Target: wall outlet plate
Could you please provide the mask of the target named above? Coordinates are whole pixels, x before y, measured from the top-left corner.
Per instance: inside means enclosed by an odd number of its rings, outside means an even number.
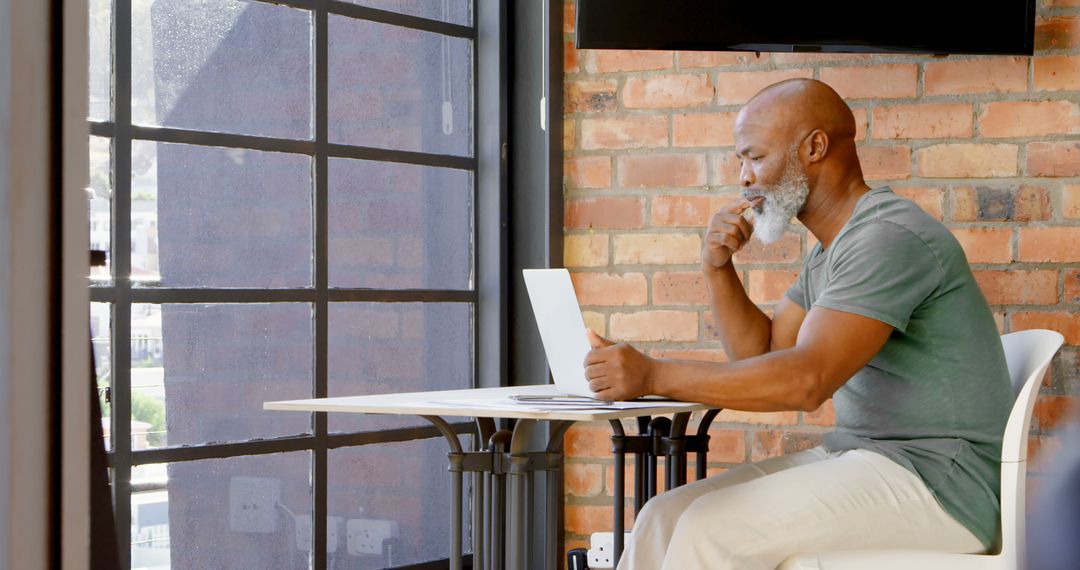
[[[382,555],[385,540],[399,537],[399,526],[397,521],[373,519],[347,519],[346,524],[346,538],[347,550],[350,555]]]
[[[235,476],[230,479],[229,494],[229,527],[231,531],[268,534],[276,531],[278,515],[275,508],[280,501],[281,484],[279,479],[263,477]]]
[[[614,532],[598,532],[592,534],[590,540],[590,548],[587,555],[588,561],[589,570],[612,568],[614,567]],[[624,532],[624,546],[630,541],[630,532]]]

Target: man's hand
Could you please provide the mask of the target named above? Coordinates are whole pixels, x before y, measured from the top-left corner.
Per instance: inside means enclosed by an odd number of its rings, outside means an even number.
[[[587,333],[592,349],[587,355],[585,361],[585,374],[590,387],[598,399],[619,401],[632,399],[652,393],[650,376],[655,361],[626,343],[615,343],[603,338],[589,328]]]
[[[702,264],[705,269],[719,269],[730,262],[732,255],[743,247],[750,238],[753,232],[753,225],[742,217],[742,213],[752,206],[758,205],[763,198],[759,197],[751,198],[744,197],[715,213],[712,217],[703,243],[702,256]]]

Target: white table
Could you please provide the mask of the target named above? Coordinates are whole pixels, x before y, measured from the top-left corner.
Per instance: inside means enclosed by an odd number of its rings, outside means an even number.
[[[460,570],[462,562],[462,473],[473,473],[474,497],[473,520],[473,569],[503,568],[504,559],[503,515],[506,475],[510,475],[508,566],[516,570],[525,566],[526,479],[539,470],[547,473],[546,567],[553,570],[557,567],[557,512],[562,464],[562,439],[568,428],[576,421],[608,420],[615,432],[612,439],[615,456],[615,560],[621,555],[623,530],[624,452],[638,455],[635,493],[637,509],[642,502],[644,479],[643,456],[650,455],[653,472],[647,495],[655,494],[655,454],[645,451],[645,446],[657,452],[663,446],[670,452],[672,444],[683,451],[680,459],[672,462],[673,454],[667,453],[668,487],[685,481],[685,441],[698,441],[698,477],[703,477],[708,424],[717,411],[703,404],[653,400],[631,409],[609,409],[537,410],[526,404],[499,401],[516,394],[555,395],[555,386],[545,385],[340,397],[264,402],[265,410],[312,412],[335,412],[421,416],[434,425],[451,446],[448,456],[453,488],[450,568]],[[476,417],[479,451],[463,451],[457,434],[444,417]],[[530,451],[530,439],[539,422],[550,422],[548,440],[542,451]],[[697,436],[685,437],[685,429],[692,411],[709,410]],[[674,413],[674,420],[656,418],[667,423],[662,437],[640,418]],[[639,418],[639,436],[625,436],[620,419]],[[513,430],[495,431],[495,418],[516,418]],[[485,486],[490,488],[488,501],[483,500]]]

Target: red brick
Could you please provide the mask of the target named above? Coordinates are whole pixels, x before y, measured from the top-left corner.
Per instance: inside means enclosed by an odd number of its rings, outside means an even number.
[[[568,2],[563,4],[563,29],[564,33],[574,33],[576,22],[576,2]]]
[[[1012,101],[986,104],[979,120],[980,129],[982,137],[1027,137],[1060,134],[1073,134],[1080,133],[1080,107],[1075,103],[1067,101]]]
[[[1080,6],[1080,0],[1045,0],[1043,4],[1047,7],[1076,7]]]
[[[1069,219],[1080,219],[1080,184],[1074,184],[1072,185],[1064,185],[1061,190],[1063,207],[1064,211],[1064,216]]]
[[[1055,458],[1060,456],[1062,449],[1062,441],[1060,437],[1038,436],[1034,435],[1029,438],[1028,445],[1028,469],[1029,473],[1047,473],[1052,467],[1052,463]],[[1029,477],[1028,481],[1037,480],[1036,478]]]
[[[1018,305],[1022,304],[1051,305],[1058,303],[1058,270],[1027,270],[1011,269],[1009,270],[984,270],[974,271],[974,275],[988,302],[993,305]]]
[[[698,313],[687,311],[653,310],[630,313],[612,313],[610,320],[610,336],[612,340],[625,341],[653,341],[657,342],[666,341],[698,341]]]
[[[564,73],[568,74],[578,72],[580,68],[579,64],[580,60],[580,53],[574,46],[574,42],[570,41],[564,41],[563,47],[564,59]]]
[[[1018,172],[1017,162],[1018,149],[1015,145],[1003,144],[988,144],[959,143],[955,144],[941,144],[919,149],[915,152],[916,176],[936,178],[975,178],[1016,176]]]
[[[836,53],[773,53],[773,59],[777,64],[784,65],[790,65],[809,64],[816,65],[824,63],[837,63],[853,65],[862,62],[871,62],[874,56],[870,54]]]
[[[564,255],[563,264],[567,267],[590,267],[603,266],[607,264],[609,254],[607,235],[565,235],[564,240]]]
[[[992,92],[1022,92],[1027,90],[1028,58],[1022,57],[986,57],[960,61],[927,62],[924,66],[924,95],[949,95]]]
[[[943,103],[939,104],[923,104],[876,107],[873,112],[873,139],[921,139],[936,138],[971,137],[973,133],[973,106],[969,103]]]
[[[953,228],[952,232],[962,246],[969,263],[1008,263],[1012,261],[1012,230],[1007,228]]]
[[[1010,316],[1011,330],[1016,331],[1035,329],[1047,329],[1057,331],[1063,335],[1067,344],[1074,346],[1080,345],[1080,313],[1069,311],[1061,311],[1059,312],[1020,312],[1014,313]]]
[[[667,146],[668,136],[668,119],[662,116],[628,116],[620,118],[581,119],[581,148],[586,149],[615,149],[648,148]]]
[[[1070,50],[1080,45],[1080,17],[1072,16],[1053,16],[1046,18],[1040,18],[1036,20],[1035,33],[1035,51],[1052,50]]]
[[[734,146],[733,126],[737,112],[715,113],[682,114],[673,116],[672,133],[672,142],[675,147],[711,147]]]
[[[729,463],[743,463],[746,459],[746,432],[742,430],[712,428],[708,431],[709,443],[707,460],[712,462]]]
[[[620,187],[688,187],[703,186],[706,182],[706,171],[704,155],[698,154],[648,154],[646,155],[623,155],[618,157],[618,178]]]
[[[1062,141],[1048,142],[1041,141],[1027,144],[1027,162],[1026,166],[1028,175],[1043,177],[1059,177],[1080,176],[1080,141]]]
[[[1034,59],[1034,88],[1039,91],[1055,91],[1060,90],[1075,91],[1080,90],[1080,56],[1063,56],[1038,57]]]
[[[702,273],[698,271],[690,271],[688,272],[658,272],[653,275],[652,282],[652,301],[654,305],[702,305],[708,303],[708,291]]]
[[[733,151],[723,151],[710,155],[710,161],[712,174],[711,183],[718,185],[735,185],[739,184],[739,159]]]
[[[757,65],[767,64],[771,59],[769,53],[755,52],[715,52],[693,51],[676,52],[680,69],[693,68],[704,68]]]
[[[1018,188],[1010,187],[955,187],[952,193],[953,217],[954,221],[1044,221],[1050,219],[1052,212],[1049,192],[1043,187],[1031,185],[1023,185]]]
[[[835,425],[835,410],[832,398],[830,398],[815,411],[803,413],[803,420],[806,425],[831,426]]]
[[[724,409],[717,416],[715,421],[719,423],[739,423],[765,425],[794,425],[798,423],[798,416],[799,412],[795,411],[765,412],[751,412],[728,409]]]
[[[603,73],[627,71],[641,71],[670,69],[673,64],[673,52],[669,51],[635,50],[587,50],[588,56],[585,60],[585,69],[591,73]]]
[[[1047,227],[1035,228],[1021,227],[1019,235],[1019,261],[1048,262],[1075,262],[1080,261],[1080,227]]]
[[[564,224],[566,228],[638,228],[644,226],[644,199],[640,197],[603,197],[595,198],[569,200],[566,204]]]
[[[802,256],[801,240],[799,235],[789,231],[781,236],[777,241],[767,245],[752,237],[750,241],[745,244],[743,248],[734,254],[733,259],[736,264],[765,264],[794,263],[800,261]]]
[[[611,111],[617,109],[618,103],[616,98],[617,84],[614,80],[594,80],[572,81],[567,80],[564,85],[564,113],[570,113]]]
[[[643,305],[647,303],[648,282],[645,276],[639,273],[617,274],[586,272],[576,272],[571,275],[578,301],[582,305],[601,305],[606,306],[629,305]]]
[[[1073,304],[1080,303],[1080,269],[1074,268],[1072,269],[1065,269],[1064,282],[1065,288],[1062,302],[1068,304]]]
[[[617,235],[613,237],[614,249],[614,261],[616,265],[631,264],[696,264],[700,262],[701,239],[698,234],[685,234],[653,233],[651,234],[633,234]]]
[[[873,180],[907,179],[911,174],[911,148],[906,146],[890,146],[886,147],[864,146],[858,146],[857,151],[865,179]]]
[[[749,297],[755,304],[769,304],[778,302],[795,281],[798,275],[798,270],[751,270],[749,274]]]
[[[733,199],[737,199],[738,194],[730,194],[725,196],[693,194],[695,195],[664,195],[652,197],[651,206],[651,218],[650,222],[652,226],[683,227],[704,227],[708,225],[712,212]]]
[[[606,315],[602,313],[591,311],[582,311],[582,316],[586,327],[590,328],[598,334],[606,338],[607,333],[606,320]]]
[[[1075,413],[1076,407],[1076,401],[1075,397],[1052,395],[1040,395],[1036,401],[1033,413],[1036,428],[1044,432],[1049,432],[1067,423]]]
[[[566,151],[573,151],[576,147],[576,123],[571,119],[564,119],[563,132],[563,149]]]
[[[624,465],[624,496],[628,499],[632,498],[633,491],[634,463],[633,459],[628,459]],[[615,485],[614,480],[615,470],[613,465],[609,465],[605,471],[604,485],[605,493],[608,497],[614,497],[614,489]],[[662,494],[666,486],[666,470],[663,457],[657,462],[657,495]],[[688,474],[690,472],[688,464]]]
[[[917,81],[917,66],[912,64],[899,64],[858,67],[827,67],[821,69],[821,80],[829,85],[845,99],[869,98],[878,99],[916,97]]]
[[[812,448],[822,443],[823,437],[821,433],[784,432],[769,430],[760,430],[753,434],[751,453],[751,461],[755,462]]]
[[[943,220],[943,205],[944,191],[942,188],[921,186],[905,186],[895,185],[891,188],[896,194],[912,201],[928,214],[936,219]]]
[[[706,105],[711,102],[715,89],[707,74],[672,74],[641,77],[631,77],[627,79],[622,95],[623,105],[628,108],[680,108]]]
[[[576,423],[567,431],[564,441],[564,447],[567,457],[586,457],[609,458],[611,454],[611,430],[605,425],[582,423]]]
[[[606,504],[602,506],[567,504],[564,511],[565,530],[570,533],[587,536],[594,532],[609,532],[613,530],[613,513],[611,504]],[[631,528],[632,522],[633,509],[627,509],[626,514],[625,528]]]
[[[856,124],[856,128],[855,141],[864,141],[867,139],[868,129],[868,113],[866,108],[860,107],[851,108]]]
[[[716,79],[717,103],[721,105],[731,105],[744,103],[766,87],[784,80],[798,78],[813,78],[813,69],[788,69],[786,70],[738,72],[719,72]]]
[[[597,495],[602,491],[603,473],[602,466],[598,464],[566,463],[564,470],[564,486],[567,494],[580,497],[588,497]]]
[[[603,188],[610,187],[612,178],[612,169],[611,158],[607,156],[583,156],[579,157],[569,157],[565,159],[564,164],[565,174],[571,188]]]

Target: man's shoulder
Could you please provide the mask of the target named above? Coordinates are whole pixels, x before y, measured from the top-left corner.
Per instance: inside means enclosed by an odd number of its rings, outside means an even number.
[[[920,249],[924,247],[931,252],[938,254],[960,247],[946,226],[928,214],[912,201],[890,191],[874,191],[857,210],[836,239],[837,251],[854,247],[861,250],[880,248],[896,249],[902,247]]]

